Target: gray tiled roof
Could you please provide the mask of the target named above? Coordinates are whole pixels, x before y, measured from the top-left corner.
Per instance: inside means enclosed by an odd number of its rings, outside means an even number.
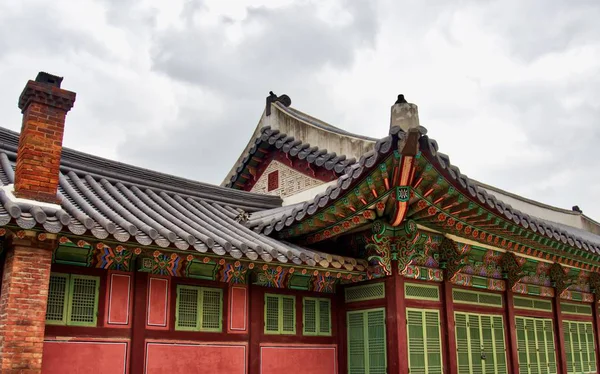
[[[207,252],[252,260],[288,262],[300,265],[340,268],[363,271],[366,265],[365,261],[339,257],[334,258],[319,252],[282,242],[251,230],[244,225],[247,214],[256,211],[281,207],[281,198],[249,193],[192,181],[100,158],[64,148],[59,179],[59,194],[62,202],[59,210],[25,203],[16,203],[9,199],[5,191],[0,190],[0,226],[16,225],[24,229],[39,227],[53,233],[90,234],[101,240],[111,237],[121,242],[133,241],[143,245],[172,246],[181,250],[194,249],[200,252]],[[18,141],[18,134],[0,127],[0,184],[4,186],[14,183],[14,166]]]
[[[421,136],[419,141],[421,150],[428,152],[433,156],[433,160],[437,167],[442,170],[470,197],[498,215],[503,216],[524,228],[577,248],[600,254],[600,236],[586,231],[569,226],[550,222],[524,213],[503,202],[479,187],[477,182],[460,173],[459,168],[451,164],[448,156],[439,152],[437,142],[426,135],[427,131],[424,127],[420,129]],[[248,226],[259,232],[267,234],[281,230],[316,213],[330,201],[336,199],[352,186],[354,182],[360,178],[364,178],[364,171],[374,166],[378,160],[390,151],[393,145],[393,137],[397,136],[401,141],[408,135],[397,127],[392,127],[389,135],[377,141],[373,150],[363,155],[359,161],[346,167],[344,174],[338,178],[337,183],[307,202],[282,208],[275,208],[251,218],[248,222]]]
[[[246,168],[261,146],[267,148],[270,146],[300,160],[305,160],[310,164],[333,171],[339,175],[344,171],[346,167],[356,162],[355,158],[348,158],[344,155],[338,155],[334,152],[329,152],[325,149],[319,149],[319,147],[311,145],[277,130],[273,130],[268,126],[261,129],[260,135],[254,140],[254,144],[238,166],[234,175],[233,174],[226,186],[232,187]]]
[[[386,155],[393,147],[394,135],[399,139],[404,139],[407,135],[398,128],[392,128],[389,135],[379,140],[375,144],[374,149],[364,154],[359,161],[349,165],[345,168],[344,172],[337,180],[336,184],[328,187],[327,190],[317,195],[313,199],[303,203],[281,209],[273,209],[272,214],[264,216],[252,217],[248,223],[255,231],[262,232],[268,235],[275,231],[280,231],[284,228],[315,214],[321,208],[326,206],[331,200],[335,200],[351,187],[355,181],[365,177],[365,170],[372,168],[382,156]]]

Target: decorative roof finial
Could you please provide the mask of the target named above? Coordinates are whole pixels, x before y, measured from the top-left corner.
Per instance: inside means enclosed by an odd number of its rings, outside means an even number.
[[[283,106],[288,107],[291,105],[291,98],[287,95],[284,94],[280,96],[278,96],[271,91],[270,90],[269,95],[266,99],[266,108],[265,112],[266,116],[270,116],[271,112],[271,104],[276,102],[280,102]]]
[[[400,104],[407,103],[407,102],[403,94],[399,94],[396,102],[394,103],[396,104]]]

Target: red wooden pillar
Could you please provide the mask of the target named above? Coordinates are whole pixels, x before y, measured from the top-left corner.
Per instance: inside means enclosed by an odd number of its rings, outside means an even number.
[[[446,349],[446,356],[445,373],[453,374],[457,374],[457,362],[456,345],[455,330],[454,309],[452,293],[452,283],[448,280],[444,280],[442,285],[443,295],[443,304],[446,328],[443,332],[443,338]]]
[[[593,309],[593,318],[594,316],[593,322],[596,333],[595,336],[595,345],[596,363],[596,367],[600,369],[600,315],[600,311],[598,307],[599,300],[595,297],[595,301],[592,305]]]
[[[339,374],[343,374],[347,373],[348,369],[347,367],[348,363],[347,348],[347,325],[346,316],[347,310],[345,302],[345,291],[343,287],[338,287],[337,290],[336,299],[338,307],[337,319],[338,329],[337,327],[338,337],[338,368]]]
[[[556,340],[555,338],[556,347],[555,348],[557,356],[557,367],[559,373],[567,373],[567,367],[565,345],[563,327],[562,321],[561,304],[560,294],[556,290],[556,294],[553,300],[554,320]]]
[[[510,373],[515,374],[519,374],[518,351],[518,346],[516,328],[516,322],[514,306],[514,299],[513,301],[514,293],[510,289],[506,291],[506,295],[505,299],[506,303],[506,313],[507,339],[508,344],[507,355],[507,359]]]
[[[249,356],[248,358],[249,374],[260,374],[260,345],[263,326],[264,312],[264,303],[261,298],[262,294],[257,286],[250,284],[248,289],[250,302],[249,307],[250,312],[249,337]]]
[[[398,265],[397,261],[392,261],[392,276],[385,279],[386,297],[386,305],[387,347],[388,373],[408,373],[407,329],[406,322],[406,309],[404,293],[404,276],[398,272]]]
[[[145,351],[145,329],[147,310],[147,293],[148,273],[140,272],[133,272],[134,276],[133,314],[132,325],[130,361],[130,373],[144,373]]]

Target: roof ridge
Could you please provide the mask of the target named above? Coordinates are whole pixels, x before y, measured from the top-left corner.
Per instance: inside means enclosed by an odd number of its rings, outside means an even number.
[[[61,168],[76,171],[94,174],[98,176],[133,184],[150,186],[176,192],[182,192],[194,196],[222,201],[234,199],[228,203],[234,204],[237,199],[245,205],[267,208],[281,206],[282,201],[280,197],[253,193],[246,191],[235,190],[157,171],[89,154],[69,148],[63,147],[61,162]],[[7,154],[12,156],[16,154],[18,143],[19,133],[0,126],[0,150],[4,150]]]
[[[512,192],[484,183],[474,179],[470,179],[475,183],[481,187],[485,189],[489,189],[495,192],[501,193],[513,198],[538,206],[542,208],[546,208],[552,210],[562,213],[580,216],[584,214],[575,211],[562,208],[551,205],[535,200],[522,196],[516,194]]]
[[[348,136],[363,140],[370,141],[374,143],[380,139],[367,136],[354,133],[348,131],[332,125],[328,123],[311,116],[297,109],[291,107],[287,107],[282,104],[278,102],[273,103],[277,108],[285,113],[294,117],[298,120],[325,131],[328,131],[340,135]]]

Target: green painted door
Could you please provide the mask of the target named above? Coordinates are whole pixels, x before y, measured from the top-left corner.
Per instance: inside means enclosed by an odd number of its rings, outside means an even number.
[[[386,374],[387,366],[386,343],[385,308],[373,309],[347,312],[348,346],[348,374]]]
[[[517,346],[519,366],[519,374],[556,374],[557,370],[552,322],[551,319],[516,317]]]
[[[493,315],[455,312],[455,320],[458,374],[505,374],[508,372],[506,359],[506,349],[504,337],[504,330],[503,317],[500,315]]]
[[[414,374],[442,374],[443,370],[440,323],[440,315],[438,310],[428,310],[407,308],[407,337],[409,357],[409,373]]]
[[[563,321],[563,331],[564,335],[568,374],[578,374],[582,373],[587,374],[596,373],[596,362],[594,336],[593,323],[591,322]]]

